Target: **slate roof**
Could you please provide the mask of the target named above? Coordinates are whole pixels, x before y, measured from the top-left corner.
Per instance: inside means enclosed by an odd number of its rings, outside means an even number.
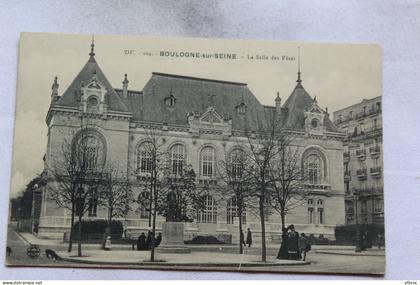
[[[107,90],[108,98],[108,111],[124,112],[128,112],[128,109],[121,99],[117,94],[102,71],[95,59],[93,55],[89,59],[82,69],[69,86],[60,98],[56,103],[57,105],[71,107],[79,107],[79,98],[81,98],[81,89],[82,85],[87,84],[95,73],[98,80],[104,85]]]
[[[275,113],[275,107],[262,105],[248,87],[246,83],[224,81],[154,72],[142,91],[128,90],[127,98],[123,98],[121,89],[114,89],[109,82],[96,61],[92,51],[89,60],[63,94],[55,104],[63,106],[78,107],[81,94],[81,87],[90,81],[95,74],[98,80],[103,83],[108,91],[108,111],[131,113],[134,121],[146,121],[182,125],[188,125],[187,114],[191,112],[196,112],[201,115],[211,106],[226,119],[232,119],[232,129],[237,130],[243,130],[247,128],[251,130],[257,130],[263,128]],[[313,100],[302,86],[299,73],[297,85],[282,107],[282,118],[282,126],[304,131],[304,113],[313,105]],[[172,94],[177,99],[174,109],[165,105],[165,98]],[[328,131],[338,131],[329,118],[325,115],[324,125]],[[245,114],[239,114],[235,108],[243,102],[247,107]]]
[[[282,107],[286,110],[284,120],[284,127],[291,128],[301,130],[305,129],[305,120],[304,113],[311,107],[314,102],[313,98],[309,95],[300,82],[298,82],[296,86]],[[329,116],[324,116],[324,125],[327,131],[331,131],[333,132],[337,131],[336,127],[328,117]]]
[[[187,114],[190,112],[197,112],[202,115],[209,106],[214,107],[216,111],[226,119],[232,118],[232,128],[238,130],[247,128],[256,129],[265,123],[265,112],[263,107],[245,83],[223,81],[161,73],[152,73],[152,76],[145,86],[141,95],[134,95],[129,92],[127,101],[134,120],[157,122],[182,125],[188,125]],[[168,108],[163,100],[171,94],[176,98],[176,104],[174,108]],[[235,107],[242,103],[246,103],[247,109],[245,115],[238,114]]]

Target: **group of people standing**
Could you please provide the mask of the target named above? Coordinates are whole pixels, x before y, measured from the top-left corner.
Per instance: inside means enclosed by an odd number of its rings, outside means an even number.
[[[251,228],[248,228],[247,232],[247,236],[245,241],[244,234],[241,230],[240,238],[240,242],[246,247],[248,244],[248,247],[251,247],[252,243],[252,233],[250,229]]]
[[[151,247],[158,247],[160,244],[162,240],[162,234],[160,233],[157,234],[159,235],[155,238],[152,232],[153,231],[148,231],[148,233],[147,238],[144,232],[142,232],[139,236],[137,240],[137,245],[136,243],[137,250],[142,251],[149,250],[153,248]],[[133,251],[134,249],[134,243],[133,245]]]
[[[294,224],[282,229],[282,240],[280,249],[277,256],[278,259],[305,260],[306,258],[306,253],[311,250],[311,246],[308,239],[303,232],[299,237],[299,233],[295,231]]]

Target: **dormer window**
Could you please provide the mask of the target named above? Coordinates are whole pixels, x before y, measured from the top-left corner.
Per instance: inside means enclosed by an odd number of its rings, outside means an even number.
[[[87,107],[87,111],[90,112],[94,113],[98,112],[98,100],[95,96],[91,96],[88,98]]]
[[[247,107],[245,103],[243,102],[240,103],[240,104],[235,107],[238,114],[240,115],[244,115],[246,113]]]
[[[313,128],[317,128],[318,126],[318,120],[317,119],[313,119],[311,122],[312,129]]]
[[[171,94],[170,96],[165,98],[164,100],[165,104],[166,107],[170,107],[171,108],[175,107],[176,102],[176,98]]]

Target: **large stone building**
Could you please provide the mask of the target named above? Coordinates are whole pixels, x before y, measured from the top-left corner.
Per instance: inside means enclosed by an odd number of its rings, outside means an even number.
[[[382,118],[381,96],[371,99],[365,99],[361,102],[338,111],[334,112],[334,122],[340,131],[347,133],[347,137],[344,143],[344,173],[346,214],[346,224],[354,224],[357,222],[361,224],[374,224],[383,228],[384,222],[383,177]]]
[[[217,183],[218,178],[215,170],[218,158],[236,147],[239,141],[244,140],[244,127],[255,129],[273,112],[282,112],[283,123],[296,134],[295,146],[301,150],[301,162],[311,160],[311,180],[306,184],[311,194],[302,206],[295,208],[288,213],[285,222],[295,224],[297,230],[310,234],[333,237],[335,225],[344,224],[343,151],[342,142],[344,135],[338,131],[330,119],[328,113],[319,107],[316,100],[309,95],[303,87],[299,72],[296,86],[282,106],[278,95],[273,106],[263,106],[245,83],[232,82],[153,72],[142,91],[135,91],[128,88],[129,82],[126,75],[121,89],[113,88],[96,61],[93,46],[87,63],[60,97],[57,82],[53,83],[51,103],[46,120],[48,128],[48,144],[45,158],[46,164],[58,154],[66,135],[76,132],[81,117],[89,117],[96,125],[88,130],[89,143],[97,160],[118,161],[134,178],[141,177],[147,172],[147,155],[142,148],[146,138],[146,130],[152,128],[159,129],[163,134],[163,141],[173,160],[180,160],[192,166],[196,173],[199,185]],[[235,218],[235,208],[231,197],[216,195],[207,195],[205,208],[192,223],[185,223],[185,239],[191,238],[192,234],[232,234],[236,240],[238,224]],[[38,224],[37,234],[42,237],[62,238],[64,232],[69,232],[70,214],[68,210],[59,207],[47,198],[46,188],[41,186],[35,200]],[[149,228],[147,209],[142,202],[144,186],[134,184],[135,201],[129,214],[122,220],[127,234],[136,234]],[[268,217],[266,229],[269,239],[277,239],[280,231],[280,217],[275,213]],[[257,240],[260,232],[259,218],[250,212],[246,212],[245,226],[252,229]],[[106,217],[106,211],[93,201],[85,219],[102,219]],[[164,218],[158,216],[156,228],[160,229]]]

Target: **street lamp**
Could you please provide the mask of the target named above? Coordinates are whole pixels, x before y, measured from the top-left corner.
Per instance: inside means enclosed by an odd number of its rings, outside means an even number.
[[[353,194],[355,202],[355,215],[356,233],[356,239],[355,252],[361,252],[361,242],[360,231],[358,221],[358,199],[359,191],[354,189]]]

